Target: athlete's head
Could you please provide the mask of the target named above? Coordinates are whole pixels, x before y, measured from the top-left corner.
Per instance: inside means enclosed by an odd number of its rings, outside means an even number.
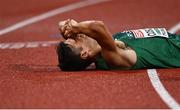
[[[93,62],[95,61],[97,55],[100,51],[100,47],[98,43],[94,40],[93,39],[81,34],[78,34],[74,39],[72,38],[68,38],[68,39],[64,41],[59,43],[57,47],[57,51],[59,64],[60,69],[64,71],[74,71],[83,70]]]

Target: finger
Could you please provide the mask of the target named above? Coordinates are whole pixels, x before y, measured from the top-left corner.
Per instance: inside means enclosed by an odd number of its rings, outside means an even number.
[[[72,20],[68,19],[65,21],[65,25],[69,25],[67,24]]]
[[[61,27],[58,28],[60,33],[62,34],[63,32],[62,27],[60,28]]]
[[[77,33],[78,25],[78,23],[76,21],[72,20],[68,23],[68,27],[70,27],[73,32],[76,33]]]
[[[63,34],[65,30],[64,31],[64,26],[62,27],[57,28],[59,29],[60,34]]]
[[[62,33],[66,32],[65,31],[65,24],[61,29]]]
[[[68,22],[68,26],[71,27],[73,27],[73,22],[75,21],[71,20]]]
[[[63,20],[65,21],[60,21],[58,24],[60,29],[61,29],[68,23],[67,20]]]
[[[64,34],[64,36],[70,37],[71,33],[70,30],[66,30]]]
[[[70,20],[70,19],[67,20],[59,22],[59,27],[62,32],[66,29],[63,29],[67,26]]]
[[[59,27],[61,27],[65,25],[66,21],[61,21],[58,23]]]
[[[66,25],[65,24],[62,28],[62,33],[64,34],[67,29],[68,31],[68,26]]]
[[[66,26],[65,26],[60,30],[60,34],[64,37],[63,38],[67,39],[68,38],[67,35],[66,29],[67,31]],[[66,35],[65,33],[66,31]]]
[[[64,33],[65,37],[68,33],[68,32],[67,29]]]

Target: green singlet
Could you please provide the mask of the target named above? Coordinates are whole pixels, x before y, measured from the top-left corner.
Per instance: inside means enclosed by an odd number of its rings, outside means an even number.
[[[124,42],[125,44],[126,45],[130,47],[135,51],[137,56],[137,60],[134,66],[129,69],[134,69],[153,68],[176,68],[180,67],[180,35],[172,34],[168,33],[164,28],[146,28],[148,29],[143,29],[126,31],[114,34],[113,36],[114,40],[118,40]],[[102,56],[98,57],[96,62],[95,62],[97,70],[98,69],[108,70],[111,69],[117,69],[119,68],[114,68],[107,65]]]

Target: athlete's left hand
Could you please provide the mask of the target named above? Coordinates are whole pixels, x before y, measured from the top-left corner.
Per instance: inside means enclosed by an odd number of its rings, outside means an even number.
[[[59,27],[60,34],[64,37],[62,38],[68,39],[66,38],[72,37],[73,34],[74,36],[73,32],[74,34],[74,30],[76,23],[77,25],[77,21],[76,21],[72,19],[66,19],[68,20],[61,21],[58,23]]]
[[[76,20],[70,19],[67,23],[64,29],[64,36],[66,36],[68,38],[72,38],[76,37],[79,32],[78,27],[78,22],[74,21]]]

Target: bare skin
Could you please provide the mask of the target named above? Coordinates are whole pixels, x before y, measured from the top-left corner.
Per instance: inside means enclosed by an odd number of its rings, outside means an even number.
[[[69,20],[61,21],[59,24],[59,28],[60,32],[64,37],[67,40],[63,41],[67,44],[72,46],[76,48],[82,48],[81,54],[81,58],[85,59],[90,58],[95,58],[100,52],[108,65],[115,66],[120,68],[127,69],[133,66],[136,62],[136,60],[137,60],[135,51],[128,47],[126,47],[124,43],[120,41],[114,41],[112,37],[112,35],[108,29],[102,21],[87,21],[79,22],[79,23],[74,20],[73,20],[67,19]]]

